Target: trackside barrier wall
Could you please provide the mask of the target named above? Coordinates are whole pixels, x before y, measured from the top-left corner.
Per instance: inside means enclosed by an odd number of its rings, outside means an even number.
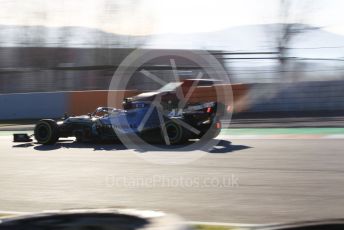
[[[108,90],[98,90],[96,91],[78,91],[68,92],[68,107],[67,113],[71,115],[79,115],[86,114],[93,111],[98,107],[107,107],[109,106],[117,108],[122,108],[122,102],[124,98],[133,96],[141,93],[141,91],[133,90],[125,90],[111,91],[110,95]],[[112,101],[111,105],[108,104],[108,96],[112,96]]]
[[[249,85],[243,84],[231,85],[234,97],[234,112],[291,112],[344,111],[344,81],[323,81],[321,82],[270,83]],[[30,93],[6,94],[0,94],[0,120],[28,119],[51,118],[61,117],[65,113],[76,115],[85,114],[92,111],[99,106],[107,106],[107,99],[108,91],[79,91],[75,92]],[[216,91],[213,87],[198,87],[191,96],[190,101],[208,101],[214,99],[213,96]],[[115,107],[120,107],[121,103],[123,97],[132,96],[141,92],[139,91],[119,91],[110,93],[120,95],[115,102]],[[219,85],[218,87],[223,87],[225,91],[229,85]],[[217,96],[221,98],[221,94]]]
[[[53,118],[60,118],[66,113],[70,115],[79,115],[86,114],[93,111],[98,107],[103,106],[108,106],[108,94],[115,99],[111,105],[113,107],[121,108],[123,98],[137,95],[143,91],[132,90],[118,91],[97,90],[95,91],[82,91],[60,92],[32,93],[0,94],[0,120],[30,119]],[[234,97],[234,101],[238,101],[246,95],[248,90],[248,86],[239,84],[234,85],[219,85],[218,91],[213,87],[197,87],[194,91],[190,98],[190,101],[210,101],[216,99],[216,91],[219,92],[217,98],[222,98],[221,90],[228,90],[231,86]]]
[[[56,92],[52,93],[30,93],[8,94],[0,94],[0,119],[3,120],[27,119],[48,118],[56,118],[62,116],[67,109],[68,100],[68,96],[63,92]]]
[[[340,111],[344,111],[344,81],[323,81],[320,82],[271,83],[248,85],[244,84],[230,85],[223,85],[215,86],[227,90],[227,87],[232,87],[234,98],[234,112],[295,112]],[[65,113],[76,115],[85,114],[92,111],[99,106],[107,106],[107,101],[108,91],[78,91],[74,92],[31,93],[5,94],[0,94],[0,120],[28,119],[51,118],[61,117]],[[190,101],[208,101],[213,99],[216,91],[213,87],[198,87],[191,96]],[[133,96],[142,92],[133,90],[131,91],[116,91],[110,93],[115,95],[118,94],[114,106],[120,108],[123,97]],[[220,92],[219,99],[221,97],[221,89],[217,92]]]
[[[307,82],[281,83],[257,84],[251,87],[250,91],[246,98],[246,103],[249,107],[248,112],[308,112],[327,111],[331,112],[336,111],[344,111],[344,81],[320,81],[318,82]]]
[[[92,112],[98,107],[103,106],[108,106],[107,103],[108,91],[77,91],[73,92],[57,92],[35,93],[2,94],[0,94],[0,120],[32,119],[51,118],[60,118],[66,113],[70,115],[80,115]],[[119,91],[113,93],[126,97],[136,95],[141,92],[135,91]],[[120,107],[122,102],[123,98],[118,98],[118,99],[114,106]]]
[[[98,91],[83,91],[69,92],[69,97],[70,99],[68,107],[68,113],[75,115],[86,114],[91,111],[100,106],[108,106],[108,94],[113,98],[117,98],[109,106],[120,108],[122,107],[122,100],[126,97],[130,97],[138,94],[144,91],[131,90],[121,91],[105,91],[100,90]],[[218,88],[212,87],[197,87],[193,92],[189,100],[191,102],[204,102],[218,100],[223,101],[227,101],[224,98],[223,90],[230,92],[230,88],[232,88],[234,98],[234,102],[239,101],[241,103],[233,106],[238,108],[234,111],[240,111],[245,108],[243,100],[244,96],[248,91],[248,86],[243,84],[236,84],[234,85],[221,85],[215,86]],[[225,96],[233,96],[229,94]]]

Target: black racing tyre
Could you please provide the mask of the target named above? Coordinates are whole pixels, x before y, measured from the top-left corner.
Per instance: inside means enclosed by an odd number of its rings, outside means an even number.
[[[181,144],[186,142],[187,140],[187,133],[185,129],[178,124],[172,120],[168,120],[164,125],[169,139],[171,145],[177,144]],[[164,139],[164,133],[162,130],[162,136]]]
[[[54,144],[58,141],[59,137],[58,125],[57,125],[56,121],[49,119],[42,119],[44,120],[40,120],[36,125],[34,131],[34,136],[38,143],[41,144],[47,145]]]

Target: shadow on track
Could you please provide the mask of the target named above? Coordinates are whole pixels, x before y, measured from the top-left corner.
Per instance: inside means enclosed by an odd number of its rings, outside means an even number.
[[[61,148],[72,149],[81,149],[83,148],[88,149],[92,149],[95,151],[104,151],[125,150],[129,149],[126,146],[119,142],[115,143],[81,143],[70,140],[60,140],[59,142],[53,145],[40,145],[36,143],[26,143],[13,145],[12,147],[17,148],[27,148],[32,147],[36,150],[41,151],[49,151],[56,150]],[[230,153],[246,149],[251,148],[251,147],[243,145],[233,145],[230,141],[224,140],[219,140],[219,142],[211,149],[206,152],[210,153],[219,154]],[[190,141],[184,145],[173,146],[155,145],[158,147],[164,147],[165,151],[177,151],[178,147],[182,147],[186,145],[194,143],[196,141]]]
[[[43,151],[47,151],[54,150],[62,148],[73,149],[81,149],[83,148],[88,149],[92,149],[95,151],[99,151],[103,150],[107,151],[118,150],[126,150],[127,148],[123,144],[119,143],[87,143],[69,142],[59,142],[53,145],[35,145],[34,148],[36,150]]]
[[[214,153],[218,154],[225,153],[229,153],[246,149],[251,148],[251,147],[244,145],[233,145],[232,142],[225,140],[220,140],[216,146],[214,146],[210,151],[209,149],[209,153]]]

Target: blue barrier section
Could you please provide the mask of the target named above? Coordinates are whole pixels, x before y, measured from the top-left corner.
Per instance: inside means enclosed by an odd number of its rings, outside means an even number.
[[[321,82],[306,82],[284,83],[269,83],[252,85],[248,98],[249,107],[248,112],[286,112],[295,111],[299,112],[306,111],[333,111],[344,110],[344,81],[323,81]]]
[[[29,93],[7,94],[0,94],[0,120],[25,119],[55,118],[61,117],[67,111],[68,101],[68,94],[64,92],[53,92],[49,93]]]

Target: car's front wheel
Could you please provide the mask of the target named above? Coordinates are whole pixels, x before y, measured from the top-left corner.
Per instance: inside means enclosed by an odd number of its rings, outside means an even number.
[[[39,144],[50,145],[48,144],[53,144],[57,142],[59,138],[58,126],[56,122],[54,120],[46,119],[42,119],[44,120],[40,120],[36,125],[34,130],[34,134],[35,138]]]

